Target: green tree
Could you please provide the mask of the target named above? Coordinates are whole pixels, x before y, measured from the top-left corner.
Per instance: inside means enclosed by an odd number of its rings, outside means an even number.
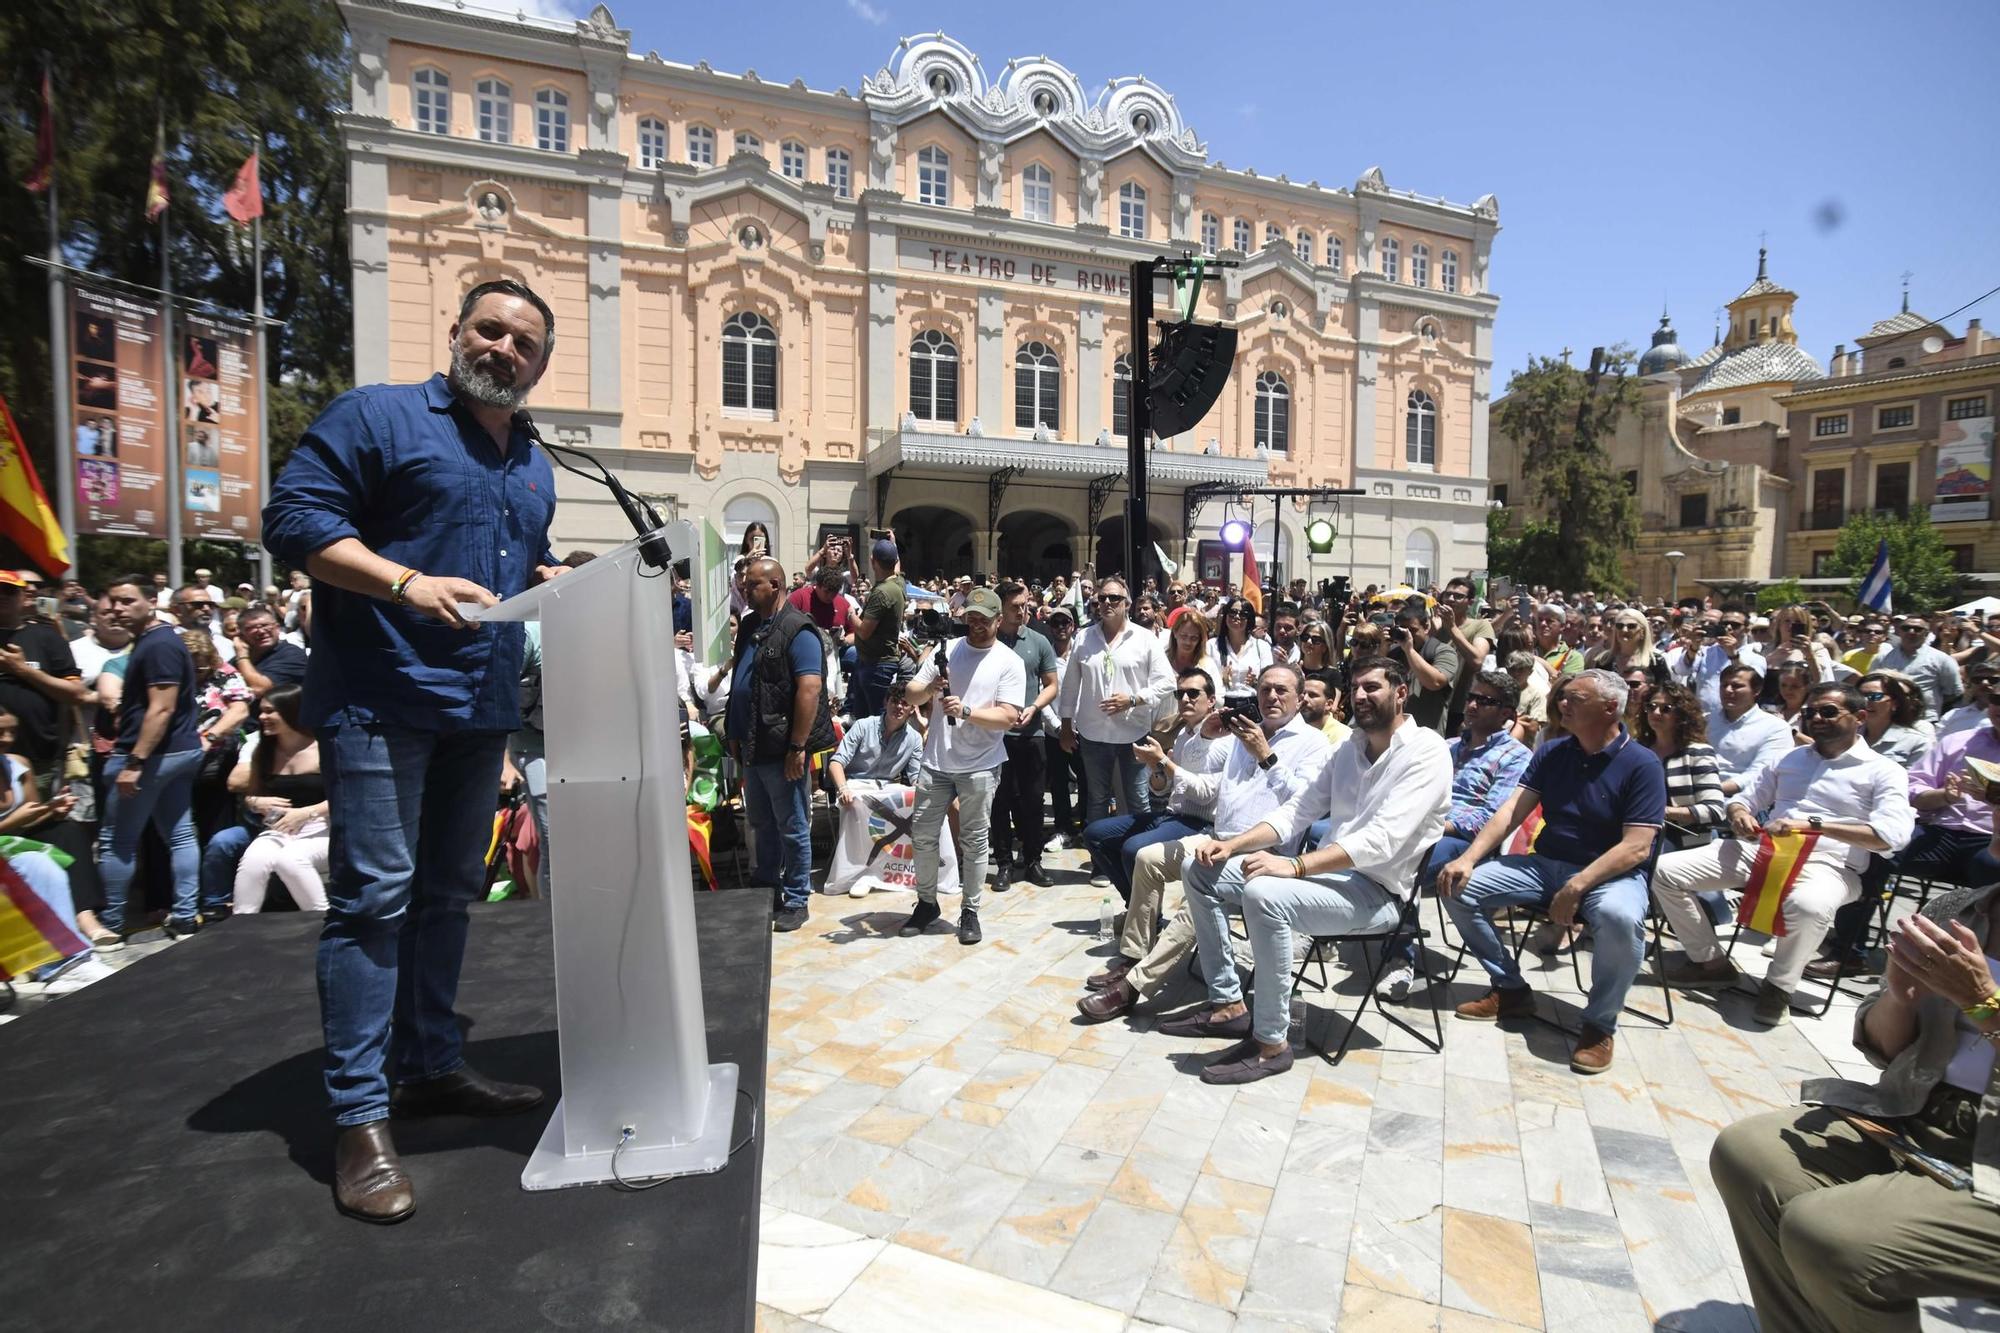
[[[247,311],[252,303],[254,268],[249,232],[224,215],[219,202],[245,157],[261,144],[266,310],[283,325],[268,330],[265,372],[274,464],[281,461],[301,424],[347,385],[352,349],[346,221],[346,167],[336,123],[347,102],[346,36],[337,8],[320,0],[96,0],[76,6],[0,6],[0,218],[0,298],[11,317],[0,325],[0,383],[46,485],[55,489],[47,274],[22,258],[48,253],[46,200],[19,187],[33,159],[44,60],[53,74],[58,135],[56,170],[65,262],[128,281],[158,286],[160,227],[145,220],[143,204],[157,121],[166,128],[175,287],[181,295]],[[92,550],[107,565],[148,559],[145,543]]]
[[[1638,507],[1599,442],[1609,437],[1623,413],[1637,402],[1637,388],[1624,372],[1632,360],[1629,347],[1610,348],[1593,390],[1588,374],[1556,358],[1532,357],[1527,368],[1511,377],[1505,398],[1494,407],[1494,424],[1516,443],[1530,500],[1547,515],[1555,540],[1535,537],[1531,582],[1567,589],[1629,590],[1620,554],[1634,546],[1638,529]]]
[[[1805,600],[1805,592],[1797,578],[1788,578],[1759,589],[1756,598],[1756,606],[1759,612],[1767,613],[1785,606],[1798,604]]]
[[[1561,543],[1555,523],[1546,519],[1529,517],[1517,532],[1513,531],[1510,511],[1496,508],[1487,511],[1487,564],[1491,574],[1507,577],[1514,585],[1530,585],[1546,582],[1550,559]]]
[[[1931,612],[1960,600],[1961,579],[1952,555],[1926,514],[1914,510],[1900,519],[1859,512],[1849,517],[1823,567],[1827,576],[1850,578],[1850,593],[1858,599],[1861,585],[1874,566],[1880,542],[1888,542],[1893,609],[1899,612]]]

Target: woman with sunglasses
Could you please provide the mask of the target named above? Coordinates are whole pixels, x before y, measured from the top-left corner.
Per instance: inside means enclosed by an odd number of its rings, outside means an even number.
[[[1235,598],[1224,603],[1214,641],[1214,657],[1219,669],[1217,680],[1220,693],[1224,696],[1253,690],[1262,671],[1274,663],[1269,641],[1253,635],[1255,611],[1247,600]]]
[[[1863,738],[1871,749],[1890,758],[1907,770],[1933,743],[1933,733],[1923,719],[1923,700],[1914,680],[1900,672],[1883,670],[1862,677],[1857,686],[1863,698]]]
[[[1661,759],[1666,773],[1667,798],[1665,834],[1669,850],[1679,850],[1709,841],[1712,831],[1724,823],[1725,799],[1717,754],[1706,742],[1706,719],[1697,697],[1686,686],[1669,683],[1650,689],[1636,736]]]
[[[1185,606],[1177,610],[1166,644],[1168,664],[1176,680],[1190,670],[1205,670],[1212,682],[1219,678],[1219,670],[1210,649],[1211,624],[1201,613],[1192,607]],[[1153,734],[1165,748],[1171,748],[1172,739],[1179,727],[1180,713],[1176,699],[1169,695],[1156,711],[1152,728]]]
[[[1335,671],[1336,667],[1330,631],[1325,623],[1315,620],[1304,625],[1300,634],[1300,669],[1307,674]]]
[[[1646,668],[1663,659],[1655,647],[1647,620],[1639,609],[1631,607],[1613,613],[1610,619],[1607,644],[1590,655],[1589,666],[1606,668],[1624,676],[1632,668]]]

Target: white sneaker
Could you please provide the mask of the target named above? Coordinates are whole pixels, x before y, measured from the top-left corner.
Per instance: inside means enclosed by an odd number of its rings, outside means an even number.
[[[93,956],[86,956],[82,961],[64,971],[46,986],[44,994],[55,995],[72,993],[115,974],[115,970]]]
[[[1101,874],[1093,874],[1089,881],[1090,886],[1100,888],[1109,887],[1109,881],[1107,877]]]
[[[865,898],[870,891],[870,884],[865,876],[857,878],[848,890],[848,897],[855,899]]]
[[[1379,1000],[1391,1002],[1401,1002],[1408,996],[1415,979],[1414,967],[1406,963],[1398,963],[1389,967],[1379,979],[1376,992]]]
[[[1764,958],[1774,958],[1778,945],[1778,939],[1774,936],[1766,941],[1759,951]]]

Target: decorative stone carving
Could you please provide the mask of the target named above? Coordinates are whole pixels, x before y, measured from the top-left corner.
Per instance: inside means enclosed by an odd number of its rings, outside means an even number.
[[[1388,188],[1380,166],[1371,166],[1356,182],[1354,189],[1356,193],[1386,193]]]
[[[1499,218],[1499,207],[1496,196],[1492,192],[1480,197],[1473,205],[1473,211],[1475,215],[1498,223]]]
[[[982,140],[979,145],[979,190],[981,203],[992,203],[998,199],[1004,153],[1004,146],[996,141]]]
[[[493,225],[501,224],[507,216],[508,206],[505,200],[499,192],[490,189],[481,193],[477,201],[476,210],[482,222]]]
[[[894,152],[897,139],[897,127],[892,123],[885,121],[877,121],[871,124],[871,163],[877,182],[885,182],[891,178],[894,162]]]
[[[1098,217],[1102,203],[1104,164],[1100,160],[1088,158],[1080,162],[1079,185],[1079,213],[1081,218],[1093,221]]]
[[[607,39],[616,39],[620,32],[612,12],[607,5],[600,3],[594,7],[581,25],[589,31],[591,35]]]

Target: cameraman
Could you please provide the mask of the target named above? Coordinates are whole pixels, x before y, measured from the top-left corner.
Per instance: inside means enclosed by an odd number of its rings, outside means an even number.
[[[1442,734],[1448,705],[1461,666],[1458,650],[1447,635],[1452,613],[1440,608],[1434,625],[1431,612],[1421,599],[1413,597],[1396,613],[1391,632],[1393,657],[1409,675],[1408,714],[1420,725]]]

